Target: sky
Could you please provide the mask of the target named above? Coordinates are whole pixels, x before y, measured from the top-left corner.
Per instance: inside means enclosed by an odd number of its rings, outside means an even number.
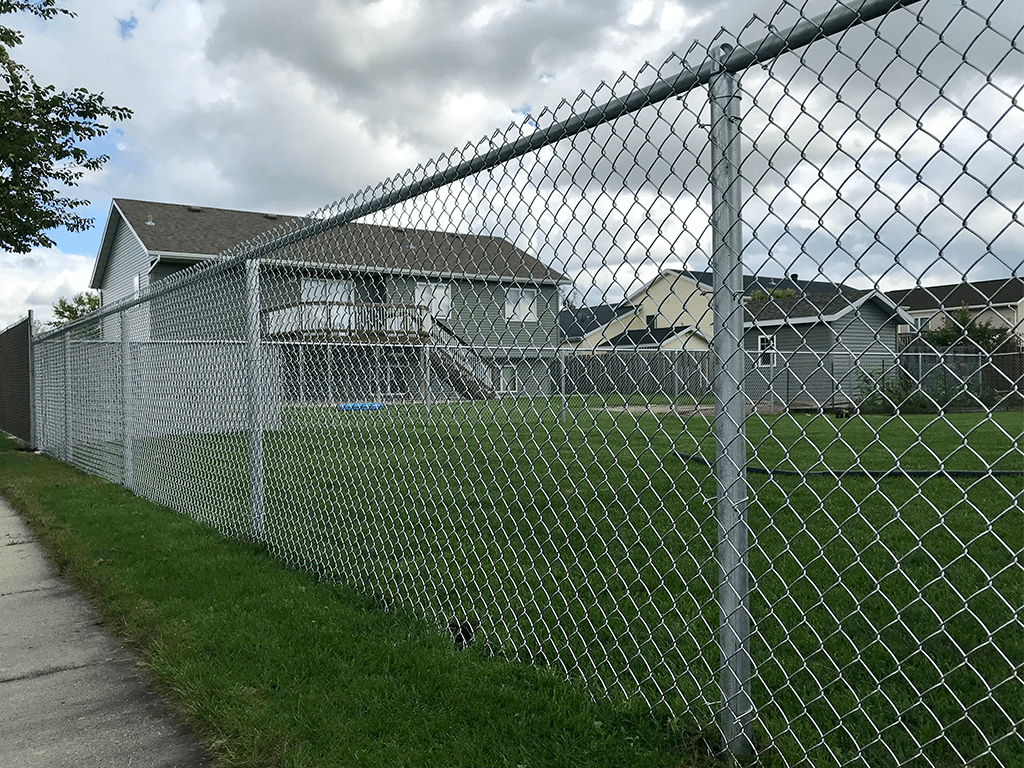
[[[419,166],[437,168],[466,156],[467,145],[489,147],[603,102],[703,59],[695,41],[705,46],[725,29],[746,43],[794,23],[800,12],[817,15],[833,4],[826,0],[776,7],[752,0],[709,2],[665,0],[376,0],[66,0],[75,16],[43,21],[24,15],[4,17],[4,23],[25,31],[25,43],[12,52],[44,84],[102,92],[109,103],[130,107],[134,114],[90,147],[111,157],[102,170],[88,174],[73,193],[92,202],[84,211],[96,224],[85,233],[51,232],[57,246],[21,254],[0,253],[0,329],[32,310],[45,323],[56,300],[87,288],[112,197],[302,215],[376,186]],[[768,70],[755,68],[742,75],[748,155],[741,172],[753,192],[743,211],[750,241],[747,269],[892,288],[1021,274],[1022,120],[1020,102],[1021,56],[983,24],[991,8],[999,30],[1020,28],[1019,1],[977,0],[983,16],[965,12],[955,0],[928,0],[928,32],[895,17],[880,28],[846,35],[840,44],[811,46],[803,59],[793,54]],[[706,100],[701,92],[518,161],[391,214],[396,223],[469,229],[505,235],[572,278],[576,301],[616,300],[663,267],[706,268],[708,254]],[[936,86],[914,82],[911,70],[923,62]],[[815,68],[829,72],[831,88],[816,82]],[[987,86],[981,70],[996,73]]]

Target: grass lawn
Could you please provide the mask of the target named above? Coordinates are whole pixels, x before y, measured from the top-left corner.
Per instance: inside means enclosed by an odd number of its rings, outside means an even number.
[[[283,566],[260,545],[226,539],[207,527],[59,462],[13,449],[13,444],[0,433],[0,493],[21,511],[61,572],[93,598],[108,626],[133,646],[149,676],[194,727],[221,766],[268,767],[383,766],[555,766],[711,768],[707,737],[665,717],[652,717],[647,707],[596,700],[581,686],[543,668],[492,657],[482,642],[458,651],[451,640],[403,609],[386,610],[367,595]]]
[[[477,648],[551,667],[560,674],[584,680],[614,708],[644,703],[656,722],[672,723],[694,734],[715,723],[717,646],[715,482],[709,468],[680,459],[679,453],[714,454],[713,436],[704,417],[615,412],[573,399],[563,420],[560,402],[511,400],[473,404],[395,405],[371,413],[292,408],[265,441],[266,547],[287,563],[354,586],[384,607],[399,606],[441,628],[453,617],[476,626]],[[756,738],[764,764],[844,764],[1018,765],[1024,757],[1023,642],[1019,618],[1024,599],[1020,557],[1024,548],[1023,477],[894,478],[748,475]],[[747,424],[748,455],[753,466],[822,473],[853,468],[973,471],[1024,469],[1024,418],[1011,413],[900,417],[870,416],[838,421],[818,415],[751,417]],[[244,537],[250,533],[246,436],[195,435],[142,440],[135,450],[136,489],[229,534]]]

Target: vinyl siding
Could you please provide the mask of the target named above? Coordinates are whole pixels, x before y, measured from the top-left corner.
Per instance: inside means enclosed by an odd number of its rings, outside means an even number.
[[[117,225],[110,254],[101,287],[104,305],[108,305],[133,294],[134,290],[133,279],[136,274],[149,272],[150,261],[148,253],[131,229],[121,220]]]
[[[150,264],[148,252],[125,222],[119,218],[101,288],[102,304],[106,306],[134,295],[134,277],[141,273],[140,290],[147,284],[147,275]],[[120,334],[120,319],[116,315],[103,319],[103,336],[108,339],[118,339]]]
[[[502,348],[543,347],[555,348],[557,344],[557,327],[558,293],[555,287],[514,283],[516,287],[531,288],[537,290],[538,320],[534,322],[517,322],[507,320],[505,316],[506,289],[513,284],[481,281],[456,280],[448,281],[452,286],[452,308],[447,323],[455,333],[469,344],[500,357]],[[416,278],[403,276],[390,279],[388,284],[387,301],[398,304],[414,304]]]

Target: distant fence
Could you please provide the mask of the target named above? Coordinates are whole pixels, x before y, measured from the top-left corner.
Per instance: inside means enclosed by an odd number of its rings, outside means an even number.
[[[693,737],[743,759],[761,752],[765,764],[793,766],[1019,766],[1024,759],[1022,430],[1019,376],[975,400],[974,413],[952,413],[931,392],[934,377],[961,364],[899,356],[897,333],[909,318],[883,294],[888,283],[925,285],[955,269],[1020,273],[1021,101],[1020,5],[869,0],[805,19],[802,4],[785,4],[768,22],[755,18],[740,34],[618,81],[511,128],[504,143],[486,140],[351,197],[34,341],[38,447],[230,534],[258,540],[288,563],[359,588],[386,606],[400,604],[441,628],[466,625],[497,654],[550,666],[613,699],[638,698]],[[588,355],[563,348],[558,315],[571,290],[587,295],[589,318],[614,317],[606,342],[658,338],[663,348]],[[615,395],[714,402],[699,413],[590,405]],[[867,401],[880,415],[831,413],[832,406]],[[427,302],[432,312],[413,323],[384,321]],[[350,323],[352,302],[392,307]],[[669,344],[711,345],[707,353],[669,351]]]
[[[31,354],[32,332],[32,313],[27,318],[10,326],[0,333],[0,429],[20,439],[29,445],[33,445],[32,410],[32,359]]]
[[[633,396],[642,396],[642,400],[659,399],[673,402],[682,399],[691,402],[710,401],[713,366],[712,354],[708,352],[684,350],[632,350],[583,353],[568,348],[562,352],[565,368],[564,393],[568,395],[615,395],[627,399]]]
[[[899,354],[899,373],[913,389],[950,399],[962,393],[961,402],[968,406],[972,401],[980,408],[999,402],[1011,407],[1019,407],[1024,389],[1024,351],[989,351],[967,346],[942,349],[908,347]]]

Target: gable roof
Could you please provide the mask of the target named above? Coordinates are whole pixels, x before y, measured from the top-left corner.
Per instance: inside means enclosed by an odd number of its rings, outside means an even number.
[[[844,287],[832,293],[808,294],[785,298],[771,298],[765,301],[752,301],[744,304],[745,324],[748,328],[821,322],[833,322],[858,309],[866,302],[872,301],[894,315],[898,315],[903,322],[910,322],[909,315],[884,294],[874,289],[853,289]]]
[[[634,305],[624,300],[615,304],[601,304],[592,306],[574,307],[565,307],[558,313],[558,326],[564,338],[570,340],[581,339],[594,330],[635,309]]]
[[[349,223],[283,247],[266,255],[263,260],[271,262],[298,263],[353,271],[421,275],[431,277],[469,277],[552,284],[563,282],[566,278],[505,239],[496,236],[442,232],[423,229],[391,227],[373,224]]]
[[[215,256],[242,242],[258,236],[276,227],[297,221],[298,217],[266,213],[120,199],[114,199],[114,203],[149,252]]]
[[[503,238],[483,235],[469,235],[357,223],[349,223],[270,253],[265,260],[351,270],[442,276],[466,276],[553,283],[565,281],[564,277]],[[101,287],[118,225],[122,222],[127,225],[150,254],[198,260],[213,258],[247,241],[264,236],[277,228],[279,234],[294,230],[309,219],[286,215],[133,200],[118,198],[113,200],[89,287]]]
[[[678,335],[688,333],[710,342],[700,329],[692,325],[669,327],[633,329],[625,331],[603,341],[598,347],[620,347],[624,346],[637,347],[659,346]]]
[[[841,290],[849,290],[843,285],[826,279],[818,280],[809,280],[801,279],[795,274],[784,277],[777,277],[758,274],[743,274],[743,294],[749,296],[757,290],[769,295],[773,291],[793,290],[803,294],[834,294]],[[681,274],[700,284],[710,286],[714,284],[712,271],[672,270]]]
[[[918,311],[932,309],[953,309],[965,306],[983,306],[993,304],[1015,304],[1024,299],[1024,279],[1014,276],[1006,278],[971,282],[966,282],[937,286],[920,286],[910,289],[889,291],[886,295],[896,303],[912,311]]]

